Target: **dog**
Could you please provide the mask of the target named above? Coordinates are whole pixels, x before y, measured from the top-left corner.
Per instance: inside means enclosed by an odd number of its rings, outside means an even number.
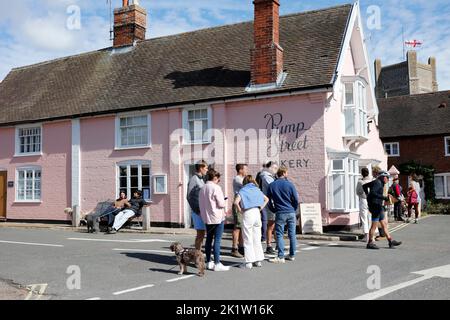
[[[180,267],[180,272],[177,274],[182,275],[187,269],[187,265],[190,263],[195,264],[198,270],[199,270],[198,275],[203,277],[205,274],[205,259],[203,253],[199,250],[192,248],[184,248],[179,242],[171,243],[170,250],[174,252],[178,263]]]

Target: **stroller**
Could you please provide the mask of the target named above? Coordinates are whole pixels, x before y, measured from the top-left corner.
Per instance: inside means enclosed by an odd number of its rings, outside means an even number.
[[[98,204],[94,211],[86,216],[86,220],[87,228],[88,233],[96,233],[100,231],[101,220],[102,221],[107,219],[104,219],[110,215],[115,216],[123,209],[114,207],[114,201],[106,201]],[[109,218],[108,221],[109,223]]]

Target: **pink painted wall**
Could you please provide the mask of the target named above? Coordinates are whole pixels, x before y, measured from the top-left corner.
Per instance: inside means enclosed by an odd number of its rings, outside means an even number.
[[[98,203],[107,199],[114,199],[116,196],[116,168],[117,164],[123,161],[138,160],[151,161],[151,174],[167,174],[169,171],[169,164],[167,140],[167,132],[169,131],[168,114],[165,112],[152,112],[152,148],[124,150],[114,150],[115,146],[115,117],[106,117],[86,119],[81,119],[81,209],[83,213],[91,212]],[[151,217],[153,221],[169,221],[172,219],[168,196],[162,195],[152,195]]]
[[[15,147],[15,128],[0,129],[1,144],[0,153],[0,169],[6,169],[8,173],[8,181],[15,181],[15,187],[7,190],[7,219],[14,219],[47,220],[69,220],[69,218],[64,212],[65,208],[70,207],[71,195],[70,175],[71,161],[71,121],[58,122],[48,123],[43,125],[43,156],[18,157],[14,157]],[[42,171],[42,199],[41,203],[21,203],[15,202],[15,195],[17,183],[16,178],[16,169],[25,166],[40,166]]]

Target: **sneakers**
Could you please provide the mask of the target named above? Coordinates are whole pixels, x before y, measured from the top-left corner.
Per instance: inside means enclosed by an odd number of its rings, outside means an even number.
[[[214,265],[214,271],[218,272],[225,271],[229,271],[231,267],[225,266],[221,263],[219,263]]]
[[[107,231],[107,234],[116,234],[117,232],[115,229],[111,228],[111,229]]]
[[[239,253],[238,249],[232,249],[231,254],[232,257],[239,258],[243,258],[243,255]]]
[[[269,262],[277,264],[284,264],[285,262],[285,260],[286,259],[277,257],[273,259],[269,259]]]
[[[262,264],[259,260],[257,263],[256,261],[253,265],[254,267],[261,268],[262,266]]]
[[[206,266],[208,270],[214,270],[214,265],[215,267],[214,262],[210,261],[208,264],[207,262],[207,266]]]
[[[414,223],[417,224],[418,224],[418,219],[415,219]]]
[[[288,256],[286,259],[286,260],[294,262],[292,261],[295,261],[295,256]]]
[[[389,248],[394,249],[396,247],[401,245],[402,243],[403,242],[399,242],[395,240],[393,240],[389,242]]]
[[[379,250],[379,247],[374,243],[372,242],[367,244],[367,249],[375,250]]]
[[[244,263],[240,265],[240,268],[245,269],[251,269],[253,268],[253,264],[251,263]]]
[[[266,250],[266,254],[267,254],[271,255],[276,253],[274,249],[272,248],[274,247],[268,246]]]

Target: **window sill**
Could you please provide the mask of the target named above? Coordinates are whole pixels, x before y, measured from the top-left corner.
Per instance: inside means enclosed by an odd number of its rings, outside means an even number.
[[[151,149],[152,147],[152,145],[146,145],[148,146],[143,146],[127,147],[115,147],[114,150],[115,151],[133,150],[146,149]]]
[[[389,158],[398,158],[401,156],[399,155],[388,155]]]
[[[16,201],[12,204],[41,204],[44,202],[40,201]]]
[[[14,157],[39,157],[43,156],[43,155],[42,151],[41,153],[30,153],[18,154],[14,154],[13,158]]]
[[[181,145],[185,146],[200,145],[208,145],[212,143],[211,141],[204,141],[202,142],[183,142],[183,144]]]

